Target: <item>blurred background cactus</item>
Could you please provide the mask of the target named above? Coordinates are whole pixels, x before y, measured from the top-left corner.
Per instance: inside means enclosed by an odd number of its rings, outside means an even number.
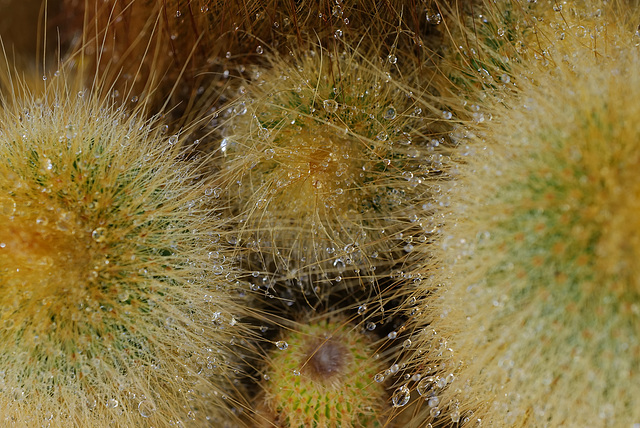
[[[471,426],[633,426],[640,421],[634,392],[640,360],[636,357],[640,332],[637,328],[638,276],[635,260],[637,227],[630,208],[636,205],[637,109],[634,100],[639,82],[634,73],[638,58],[632,18],[627,6],[588,1],[571,3],[539,2],[532,6],[513,2],[487,6],[487,18],[482,17],[473,30],[483,34],[474,54],[453,56],[460,71],[471,62],[500,57],[504,49],[512,54],[485,68],[466,69],[475,89],[467,93],[476,105],[461,114],[471,118],[461,134],[452,180],[438,199],[445,215],[435,258],[423,268],[432,275],[421,290],[425,309],[414,325],[422,341],[412,369],[421,376],[414,389],[425,400],[421,412],[430,414],[434,424],[449,420]],[[485,29],[497,29],[495,35],[484,35]],[[507,34],[503,44],[493,41]]]

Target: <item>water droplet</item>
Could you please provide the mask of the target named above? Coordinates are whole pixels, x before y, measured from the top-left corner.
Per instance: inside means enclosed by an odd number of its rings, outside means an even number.
[[[148,400],[143,400],[145,401],[141,401],[138,405],[138,410],[141,416],[147,418],[151,416],[157,409],[154,403]]]
[[[406,339],[403,343],[403,348],[408,348],[412,345],[412,341],[410,339]]]
[[[260,45],[259,44],[256,48],[256,52],[259,54],[263,54],[264,50],[262,46]]]
[[[128,300],[129,298],[129,294],[127,291],[123,291],[118,294],[118,299],[122,302],[124,302]]]
[[[396,116],[396,112],[395,108],[391,105],[389,106],[388,106],[383,116],[385,120],[393,120]]]
[[[15,388],[12,392],[12,396],[15,401],[21,401],[24,399],[25,395],[24,391],[23,390],[19,388]]]
[[[341,29],[337,29],[334,33],[334,36],[335,38],[339,38],[343,35],[343,31]]]
[[[99,227],[92,231],[92,238],[97,242],[104,242],[106,238],[106,229],[103,227]]]
[[[281,350],[286,350],[288,347],[288,343],[285,341],[279,341],[275,342],[276,347]]]
[[[397,56],[394,54],[389,54],[387,58],[390,64],[396,64],[397,62]]]
[[[8,216],[12,215],[15,211],[16,208],[16,204],[14,200],[8,195],[4,195],[0,196],[0,214]]]
[[[392,397],[392,403],[394,407],[402,407],[408,403],[410,398],[410,392],[407,386],[403,384],[403,386],[397,389],[394,393]]]
[[[296,376],[300,376],[300,371],[298,370],[293,370],[293,375]]]
[[[234,105],[233,111],[236,115],[240,116],[246,114],[247,110],[246,103],[244,102],[242,102],[235,106]]]
[[[434,408],[435,408],[439,405],[440,401],[440,400],[438,396],[430,396],[427,402],[429,407]]]
[[[332,113],[336,112],[338,108],[338,104],[335,100],[329,99],[323,101],[323,106],[326,112],[331,113]]]
[[[117,408],[119,404],[118,400],[112,398],[112,399],[107,400],[106,404],[106,407],[111,408]]]
[[[358,307],[357,313],[360,315],[362,315],[367,309],[367,305],[362,305]]]
[[[450,120],[452,117],[452,113],[448,111],[444,111],[443,110],[442,115],[445,120]]]
[[[396,338],[397,336],[397,332],[395,331],[393,331],[388,334],[388,339],[392,340]]]
[[[426,15],[426,19],[429,24],[436,25],[440,24],[442,21],[442,17],[439,12],[433,11],[427,11]]]
[[[168,143],[169,145],[173,145],[177,143],[178,141],[178,137],[177,135],[173,135],[169,138]]]
[[[385,376],[382,371],[381,373],[377,373],[374,377],[374,381],[378,383],[380,383],[384,381],[385,380]]]
[[[435,382],[433,377],[426,377],[419,382],[416,388],[417,393],[421,396],[428,394],[434,387]]]
[[[500,78],[503,83],[508,84],[510,81],[510,76],[508,74],[504,73],[503,73]]]
[[[367,330],[372,331],[376,328],[376,324],[372,322],[368,322],[366,326]]]
[[[388,134],[384,131],[380,131],[376,136],[376,138],[380,141],[386,141],[388,138]]]

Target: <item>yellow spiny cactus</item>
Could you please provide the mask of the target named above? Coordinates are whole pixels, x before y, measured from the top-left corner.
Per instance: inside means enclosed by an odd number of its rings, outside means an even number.
[[[637,403],[640,338],[638,307],[640,300],[640,274],[636,260],[640,253],[636,210],[639,205],[640,187],[638,180],[640,128],[637,124],[640,81],[634,71],[640,63],[633,30],[626,24],[628,8],[614,9],[599,2],[580,2],[584,9],[559,8],[553,2],[537,6],[554,8],[566,37],[551,38],[545,20],[537,19],[536,37],[550,42],[542,59],[525,62],[512,61],[511,75],[518,83],[497,89],[478,109],[487,120],[470,125],[460,143],[460,156],[455,177],[438,201],[447,209],[440,245],[423,290],[426,306],[416,320],[417,336],[423,341],[413,360],[415,373],[422,375],[414,386],[426,418],[437,424],[447,419],[468,426],[555,426],[582,427],[635,426],[640,420]]]
[[[241,95],[230,111],[223,132],[226,137],[221,143],[222,165],[218,178],[221,188],[227,188],[230,202],[242,220],[240,234],[246,245],[258,251],[258,270],[273,270],[286,277],[303,278],[303,283],[316,276],[320,281],[339,280],[344,271],[357,268],[361,272],[355,277],[374,278],[376,267],[388,267],[412,251],[414,243],[425,238],[427,226],[416,205],[427,192],[430,179],[440,174],[447,159],[434,131],[437,127],[430,98],[410,85],[421,71],[399,71],[395,54],[380,58],[376,48],[369,53],[344,46],[345,51],[335,52],[318,47],[307,51],[294,51],[292,59],[273,55],[271,66],[260,73],[256,79],[240,89]]]
[[[223,224],[207,198],[207,182],[200,179],[196,166],[180,159],[179,135],[166,135],[160,123],[143,120],[141,109],[128,114],[118,106],[101,98],[101,89],[83,90],[79,79],[63,68],[48,78],[43,92],[29,93],[14,76],[11,91],[5,95],[0,116],[0,394],[0,419],[3,426],[103,427],[108,426],[201,426],[230,418],[223,398],[232,388],[234,363],[234,335],[243,333],[232,270],[219,243]]]

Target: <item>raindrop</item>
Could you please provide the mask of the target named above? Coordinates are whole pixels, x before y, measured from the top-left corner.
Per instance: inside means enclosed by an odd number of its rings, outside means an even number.
[[[107,400],[106,405],[106,407],[111,408],[117,408],[119,404],[118,401],[118,400],[112,398],[112,399]]]
[[[262,46],[260,45],[259,44],[256,48],[256,52],[259,54],[263,54],[264,50]]]
[[[101,242],[105,241],[106,237],[106,229],[103,227],[99,227],[92,231],[92,238],[97,242]]]
[[[429,398],[427,402],[429,407],[433,408],[437,408],[440,402],[440,400],[438,396],[433,396]]]
[[[381,373],[377,373],[374,377],[374,381],[378,383],[380,383],[384,381],[385,380],[385,376],[382,371]]]
[[[19,388],[15,388],[12,392],[13,399],[16,401],[21,401],[24,399],[25,395],[24,391],[23,390]]]
[[[343,31],[341,29],[337,29],[334,33],[334,36],[335,38],[339,38],[343,35]]]
[[[395,108],[391,105],[392,106],[388,106],[383,116],[385,120],[393,120],[396,116],[396,112]]]
[[[388,339],[392,340],[396,338],[397,336],[397,332],[395,331],[393,331],[388,334]]]
[[[281,350],[286,350],[288,347],[288,343],[285,341],[279,341],[275,342],[276,347]]]
[[[168,141],[169,145],[173,145],[177,143],[178,139],[178,136],[176,135],[172,135],[169,139]]]
[[[384,131],[380,131],[376,136],[376,138],[380,141],[386,141],[388,138],[388,134]]]
[[[387,58],[390,64],[396,64],[397,62],[397,56],[394,54],[389,54]]]
[[[422,379],[418,384],[416,388],[417,393],[421,396],[425,395],[433,389],[435,383],[433,377],[429,377]]]
[[[300,371],[298,370],[293,370],[293,375],[296,376],[300,376]]]
[[[442,114],[443,118],[447,120],[450,120],[452,117],[452,113],[448,111],[443,111]]]
[[[15,212],[16,208],[16,204],[14,200],[8,195],[3,195],[5,196],[0,196],[0,214],[6,215],[9,216],[13,214]]]
[[[329,99],[323,101],[323,106],[326,112],[331,113],[332,113],[336,112],[338,108],[338,104],[335,100]]]
[[[156,407],[154,403],[148,400],[143,400],[145,401],[141,401],[138,405],[138,410],[141,416],[147,418],[151,416],[156,410]]]
[[[426,18],[427,22],[433,25],[437,25],[441,23],[442,21],[442,17],[439,12],[431,11],[427,11],[426,16]]]
[[[366,305],[363,305],[359,306],[359,307],[357,311],[358,314],[361,315],[367,310],[367,306]]]
[[[376,324],[372,322],[368,322],[366,326],[367,330],[372,331],[376,328]]]
[[[405,385],[397,389],[394,393],[392,397],[392,403],[394,407],[402,407],[408,403],[410,398],[410,392],[406,385]]]

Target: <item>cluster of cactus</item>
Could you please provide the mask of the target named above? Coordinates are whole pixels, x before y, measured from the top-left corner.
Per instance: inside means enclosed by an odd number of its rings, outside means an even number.
[[[194,2],[130,0],[84,1],[60,0],[43,4],[41,20],[31,19],[29,37],[18,37],[15,23],[0,22],[0,33],[9,49],[0,73],[0,416],[2,426],[97,427],[108,426],[215,427],[634,426],[639,425],[640,295],[637,181],[640,79],[634,72],[640,61],[633,0],[544,0],[344,2],[339,0]],[[28,51],[39,28],[44,30],[36,67]]]

